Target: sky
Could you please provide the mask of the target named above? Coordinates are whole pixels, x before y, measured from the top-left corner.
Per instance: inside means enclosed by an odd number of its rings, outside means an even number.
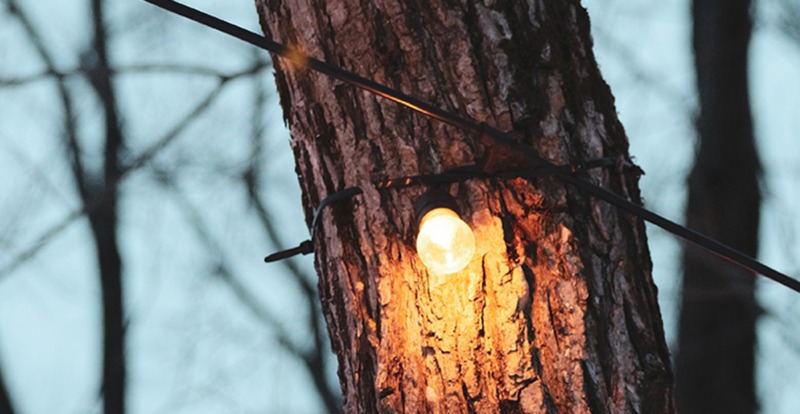
[[[280,248],[263,234],[238,178],[251,160],[255,91],[263,89],[266,99],[257,140],[264,150],[262,191],[285,248],[296,245],[307,237],[292,155],[270,72],[254,77],[244,77],[227,83],[215,101],[146,168],[131,174],[121,187],[121,243],[125,264],[126,313],[129,319],[130,413],[321,412],[321,403],[309,389],[309,377],[276,339],[276,332],[242,305],[215,270],[225,263],[296,344],[308,344],[310,334],[303,326],[308,317],[300,287],[281,265],[264,265],[262,257]],[[93,413],[101,410],[97,396],[100,374],[99,290],[88,224],[83,220],[72,221],[14,272],[5,272],[12,260],[80,207],[60,143],[59,107],[53,82],[41,81],[0,88],[0,175],[13,178],[0,181],[0,362],[20,413]],[[640,184],[648,208],[680,223],[685,202],[685,183],[696,139],[692,124],[697,110],[690,44],[690,8],[687,0],[587,0],[600,67],[616,98],[618,112],[631,142],[631,153],[646,173]],[[114,36],[112,63],[129,69],[117,81],[132,158],[161,138],[217,88],[216,77],[183,73],[142,72],[140,65],[181,63],[231,74],[249,66],[260,53],[238,41],[170,15],[139,0],[109,0],[109,26]],[[800,207],[799,126],[800,96],[800,45],[778,29],[775,0],[763,0],[756,9],[757,23],[751,47],[751,95],[759,151],[764,161],[767,196],[763,210],[761,261],[797,278],[800,228],[796,212]],[[763,413],[795,413],[800,405],[800,333],[797,295],[767,280],[759,284],[759,297],[766,311],[759,324],[758,376]],[[19,1],[63,71],[78,67],[89,37],[88,2],[77,0]],[[668,343],[675,348],[680,277],[678,240],[656,228],[647,227]],[[24,77],[45,69],[16,20],[5,12],[5,0],[0,0],[0,79]],[[88,154],[99,152],[103,127],[85,81],[76,75],[67,81],[76,92],[82,141]],[[185,3],[257,32],[258,19],[251,1],[190,0]],[[311,256],[292,259],[310,280],[315,280]],[[335,361],[329,365],[329,380],[335,383]]]

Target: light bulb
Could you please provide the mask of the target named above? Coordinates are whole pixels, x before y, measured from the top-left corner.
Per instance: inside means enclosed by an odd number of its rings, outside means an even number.
[[[429,270],[442,274],[450,274],[461,270],[470,262],[475,251],[475,240],[472,230],[459,216],[456,212],[448,208],[440,207],[427,212],[420,222],[417,240],[417,251],[420,258]]]

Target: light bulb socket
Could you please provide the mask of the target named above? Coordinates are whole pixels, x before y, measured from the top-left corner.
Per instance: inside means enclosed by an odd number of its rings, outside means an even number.
[[[417,200],[415,204],[415,211],[417,227],[419,226],[424,216],[429,212],[437,208],[447,208],[453,211],[461,217],[455,198],[445,191],[438,189],[434,189],[423,193]]]

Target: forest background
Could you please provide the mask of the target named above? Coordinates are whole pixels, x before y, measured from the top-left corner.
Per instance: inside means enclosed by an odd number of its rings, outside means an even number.
[[[118,247],[122,261],[128,411],[132,413],[329,412],[339,397],[335,366],[314,292],[316,277],[309,256],[267,266],[261,259],[268,253],[297,244],[307,236],[293,160],[266,53],[136,0],[104,0],[105,33],[123,143],[118,162],[125,172],[114,183],[119,199]],[[93,232],[83,213],[79,180],[90,190],[103,180],[106,100],[100,91],[93,9],[100,0],[0,0],[0,191],[0,372],[18,413],[93,413],[102,411],[102,304]],[[695,155],[697,103],[691,43],[691,5],[687,0],[587,0],[597,58],[606,81],[610,84],[637,163],[647,172],[640,183],[648,208],[681,222],[686,199],[686,178]],[[750,50],[750,90],[756,140],[763,164],[760,260],[797,278],[800,271],[800,89],[800,0],[758,0],[753,3],[754,30]],[[758,282],[758,299],[764,311],[758,324],[757,383],[762,413],[794,413],[800,407],[800,334],[800,301],[796,294],[769,281]],[[676,354],[681,270],[679,241],[650,225],[648,233],[669,348]],[[193,0],[185,3],[260,33],[253,2]],[[86,176],[77,178],[73,164],[78,153]],[[65,138],[74,135],[78,151]]]

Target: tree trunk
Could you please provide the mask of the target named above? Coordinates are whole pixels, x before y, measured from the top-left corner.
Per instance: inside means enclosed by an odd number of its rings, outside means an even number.
[[[0,414],[13,414],[15,413],[8,390],[1,372],[0,373]]]
[[[759,184],[760,165],[754,142],[748,95],[747,59],[751,30],[750,0],[695,0],[693,4],[695,61],[700,102],[700,116],[698,122],[699,146],[694,167],[689,178],[689,197],[686,215],[688,226],[753,257],[757,254],[760,201]],[[679,332],[679,350],[677,360],[677,400],[680,413],[754,413],[757,409],[753,372],[754,366],[755,324],[759,310],[754,297],[754,275],[692,246],[687,246],[684,253],[683,293]]]
[[[360,186],[365,194],[334,205],[324,213],[315,248],[320,291],[348,412],[669,413],[674,412],[671,369],[653,282],[643,223],[550,177],[529,181],[518,179],[472,180],[444,187],[457,198],[463,216],[476,234],[477,250],[472,262],[461,272],[445,276],[428,272],[416,255],[414,202],[426,188],[377,190],[372,181],[441,171],[477,162],[483,151],[473,137],[385,100],[287,62],[275,60],[276,80],[292,138],[307,219],[323,197],[349,186]],[[627,160],[628,141],[616,115],[612,96],[593,58],[588,16],[577,0],[544,0],[539,2],[348,0],[256,0],[266,36],[466,117],[519,133],[548,160],[562,165],[606,156]],[[640,203],[636,170],[623,167],[591,171],[585,178]]]
[[[103,324],[103,367],[102,390],[105,414],[125,414],[126,380],[125,337],[122,272],[122,263],[117,240],[117,229],[118,185],[121,174],[120,150],[123,145],[123,137],[108,53],[108,37],[105,25],[105,0],[92,0],[91,5],[94,34],[91,49],[87,58],[86,75],[104,110],[105,134],[102,178],[93,175],[89,179],[77,177],[85,205],[93,205],[97,208],[87,208],[87,214],[95,241],[101,287]]]

